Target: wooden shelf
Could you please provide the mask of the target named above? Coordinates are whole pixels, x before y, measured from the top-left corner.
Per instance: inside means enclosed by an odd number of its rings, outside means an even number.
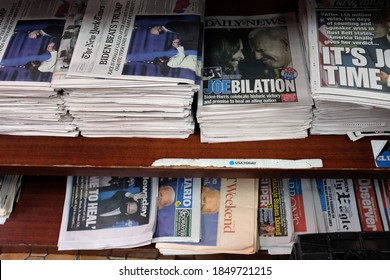
[[[186,139],[98,138],[24,137],[0,136],[0,172],[4,174],[61,175],[147,176],[194,177],[284,177],[338,177],[351,178],[356,177],[377,178],[390,176],[390,170],[385,168],[376,168],[369,138],[353,142],[349,140],[347,136],[311,136],[305,139],[249,142],[208,144],[200,143],[199,135],[195,134]],[[239,169],[211,167],[207,168],[195,167],[152,167],[153,162],[162,158],[173,158],[196,159],[214,158],[235,159],[243,158],[286,159],[292,160],[313,158],[323,160],[323,168],[299,169]]]

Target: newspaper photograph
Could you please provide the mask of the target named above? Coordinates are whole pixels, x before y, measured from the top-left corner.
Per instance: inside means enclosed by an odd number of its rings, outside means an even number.
[[[0,86],[38,86],[42,89],[49,88],[57,58],[58,50],[61,41],[67,14],[71,1],[53,0],[8,0],[0,2]]]
[[[87,77],[134,80],[173,81],[191,84],[199,83],[200,79],[201,61],[200,49],[203,6],[203,0],[180,1],[176,0],[153,1],[147,0],[89,0],[68,72],[69,77]]]
[[[315,179],[313,182],[318,190],[321,208],[322,208],[322,215],[325,221],[326,232],[338,232],[361,231],[360,219],[359,216],[354,189],[354,183],[352,179]]]
[[[309,51],[311,60],[310,67],[312,88],[315,94],[327,93],[337,95],[341,94],[349,96],[365,97],[386,100],[390,100],[390,68],[389,43],[390,27],[389,23],[390,15],[390,5],[388,1],[370,1],[354,0],[350,1],[330,0],[324,1],[316,0],[306,0],[308,19],[308,31]]]
[[[205,17],[204,42],[204,56],[202,105],[241,105],[265,103],[294,103],[298,105],[312,105],[310,96],[308,75],[297,20],[294,14],[276,14],[240,17],[226,16]]]
[[[201,182],[200,178],[159,178],[159,186],[157,210],[157,221],[154,236],[152,242],[200,242],[201,203]]]
[[[204,178],[202,177],[201,208],[201,241],[198,243],[156,243],[156,247],[164,254],[176,254],[180,251],[190,254],[231,253],[234,254],[254,254],[257,250],[257,213],[258,179],[252,179]]]
[[[59,246],[60,250],[71,249],[92,249],[112,247],[130,247],[136,243],[150,242],[154,231],[156,219],[156,207],[158,182],[157,178],[143,177],[91,177],[79,176],[77,177],[68,177],[66,196],[65,198],[63,216],[59,241]]]
[[[259,203],[258,207],[259,217],[259,236],[260,248],[282,244],[287,244],[293,241],[294,235],[294,229],[291,204],[288,179],[265,178],[261,178],[259,184]]]

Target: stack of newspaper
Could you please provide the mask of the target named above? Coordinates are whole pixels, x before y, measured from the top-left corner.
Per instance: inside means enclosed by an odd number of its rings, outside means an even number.
[[[84,14],[74,29],[73,38],[66,41],[62,47],[64,55],[57,67],[52,87],[64,89],[65,106],[74,118],[74,122],[83,136],[94,137],[138,137],[185,138],[194,132],[193,99],[200,86],[202,57],[201,49],[203,21],[204,0],[183,1],[171,0],[156,1],[134,0],[88,0]]]
[[[200,125],[202,142],[222,142],[302,138],[307,137],[311,123],[313,103],[309,89],[309,80],[300,32],[295,14],[289,13],[245,17],[219,16],[205,18],[203,86],[198,103],[197,118]]]
[[[311,134],[346,134],[356,132],[369,132],[377,131],[376,135],[382,135],[390,130],[390,93],[390,74],[388,50],[390,43],[389,39],[390,33],[388,22],[390,15],[390,7],[386,1],[361,1],[357,0],[345,1],[337,1],[301,0],[299,4],[300,8],[300,20],[306,44],[306,51],[311,80],[311,87],[317,110],[315,110]],[[341,105],[334,105],[339,101]]]
[[[162,254],[170,255],[227,253],[236,254],[252,254],[258,251],[258,227],[257,218],[258,196],[258,179],[237,179],[215,178],[203,178],[201,198],[202,202],[201,214],[201,241],[198,243],[187,243],[157,242],[156,246]]]
[[[130,248],[150,244],[153,237],[156,222],[158,182],[158,178],[142,177],[68,177],[62,220],[58,244],[59,250],[87,249]]]
[[[59,47],[68,13],[73,2],[60,0],[3,0],[0,5],[0,112],[0,134],[23,135],[77,136],[78,132],[72,123],[72,118],[67,114],[62,97],[50,87]]]
[[[324,232],[373,231],[388,231],[390,223],[389,219],[390,195],[390,181],[383,179],[318,179],[313,182],[314,186],[316,214],[319,228],[319,232]]]
[[[11,214],[13,209],[14,204],[18,199],[20,195],[22,176],[20,175],[1,175],[0,178],[0,224],[4,224]]]

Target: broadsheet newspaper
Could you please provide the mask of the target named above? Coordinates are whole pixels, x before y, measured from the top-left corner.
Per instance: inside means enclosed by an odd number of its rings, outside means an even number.
[[[316,214],[318,215],[317,219],[323,219],[325,224],[325,232],[338,232],[361,231],[361,227],[354,189],[354,181],[351,179],[317,179],[313,181],[313,185],[317,188],[320,201],[314,201],[321,206],[321,210]]]
[[[201,63],[200,47],[203,7],[203,0],[164,0],[160,1],[142,0],[89,0],[68,72],[68,76],[75,77],[87,77],[132,80],[165,81],[173,81],[194,84],[200,75]]]
[[[200,99],[200,106],[215,105],[226,105],[235,106],[252,104],[287,103],[294,103],[294,105],[311,105],[312,101],[310,97],[308,75],[301,41],[296,18],[294,14],[274,14],[266,15],[239,17],[227,16],[205,17],[203,85],[203,92]],[[261,55],[261,48],[268,48],[271,44],[278,54],[277,59]],[[231,57],[229,48],[236,48],[236,53]],[[258,45],[261,37],[263,46]]]
[[[308,21],[308,35],[310,62],[310,72],[312,89],[314,94],[321,98],[321,94],[327,93],[336,99],[338,94],[348,97],[355,96],[356,103],[366,102],[367,98],[385,101],[390,101],[390,62],[388,50],[390,45],[389,40],[390,28],[385,24],[390,15],[390,2],[378,0],[371,1],[357,0],[346,1],[342,0],[329,0],[325,1],[315,0],[305,0],[307,5]],[[338,97],[342,100],[346,97]]]
[[[373,179],[354,179],[354,189],[357,201],[362,231],[366,232],[373,231],[383,231],[384,229],[380,212],[379,205],[377,201],[375,187]]]
[[[202,192],[201,241],[198,243],[156,243],[156,247],[164,254],[206,254],[221,253],[244,254],[252,254],[256,252],[258,248],[257,217],[258,191],[258,179],[253,179],[202,178]]]
[[[50,85],[55,64],[69,6],[72,1],[52,0],[2,0],[0,4],[0,87],[7,86],[7,89],[25,87],[34,87],[42,90],[46,89],[51,90]]]
[[[259,222],[259,235],[260,249],[271,249],[275,246],[279,246],[288,245],[289,251],[291,252],[294,236],[294,229],[291,204],[289,189],[289,179],[261,178],[259,184],[259,203],[258,207],[259,217],[258,224]]]
[[[135,247],[151,243],[155,227],[158,184],[158,179],[149,177],[80,177],[68,177],[67,187],[60,233],[58,244],[59,250],[86,249],[125,248]]]
[[[200,242],[201,214],[201,178],[159,178],[159,185],[157,219],[156,228],[152,242]]]

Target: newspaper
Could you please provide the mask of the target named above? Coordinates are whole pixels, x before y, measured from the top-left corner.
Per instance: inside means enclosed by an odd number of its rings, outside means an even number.
[[[0,178],[0,224],[4,224],[11,214],[15,203],[18,199],[20,195],[21,188],[21,184],[23,176],[19,175],[2,175]]]
[[[292,250],[294,235],[294,229],[289,187],[289,179],[261,178],[259,185],[259,205],[258,209],[259,213],[259,237],[260,249],[266,249],[270,247],[286,244],[289,244]]]
[[[207,254],[220,253],[243,254],[252,254],[256,252],[258,248],[257,235],[257,214],[258,192],[258,179],[253,179],[202,178],[201,237],[200,243],[156,243],[156,248],[158,248],[162,254]]]
[[[200,242],[201,204],[201,182],[200,178],[160,178],[159,181],[158,207],[156,228],[152,242]]]
[[[325,222],[325,228],[326,232],[338,232],[361,231],[361,227],[360,222],[354,188],[354,183],[352,179],[313,179],[313,184],[317,189],[319,194],[318,199],[315,203],[321,206],[321,211],[318,219],[322,218]]]
[[[146,0],[89,0],[68,71],[68,77],[86,77],[115,79],[177,82],[195,84],[200,73],[201,60],[200,49],[202,18],[204,5],[203,0],[180,1],[174,0],[164,0],[160,1]]]
[[[382,101],[376,106],[385,106],[390,99],[389,58],[387,49],[389,45],[388,36],[388,29],[384,23],[389,11],[390,6],[388,1],[371,1],[353,0],[349,1],[331,0],[324,1],[316,0],[304,0],[307,11],[307,32],[309,48],[311,84],[314,98],[337,98],[357,103],[367,102],[367,100],[377,100]]]
[[[357,201],[362,231],[366,232],[373,231],[382,231],[384,230],[380,213],[379,207],[377,202],[375,189],[374,180],[370,179],[355,179],[354,182],[354,189]]]
[[[80,177],[68,177],[66,195],[58,244],[59,250],[88,249],[122,248],[130,248],[151,243],[155,226],[156,218],[158,182],[158,178],[142,177]]]
[[[203,85],[203,92],[200,96],[200,106],[216,105],[220,106],[225,105],[235,106],[251,104],[290,103],[297,105],[311,105],[312,101],[310,96],[308,75],[297,22],[295,14],[277,14],[239,17],[227,16],[205,17]],[[280,42],[264,39],[263,44],[275,44],[273,48],[280,52],[277,59],[261,55],[260,46],[256,40],[257,36],[264,36],[262,32],[271,33],[279,38]],[[228,57],[228,50],[223,50],[222,44],[233,46],[237,49],[234,58]]]
[[[374,179],[375,190],[379,207],[380,213],[382,218],[383,226],[385,231],[389,231],[390,229],[390,180],[388,179]]]
[[[317,225],[317,219],[314,211],[313,213],[314,205],[314,200],[313,195],[312,184],[310,179],[289,179],[288,181],[292,212],[293,221],[294,229],[294,234],[316,233],[318,232]]]
[[[0,88],[5,85],[8,89],[12,88],[16,89],[22,87],[35,87],[41,90],[53,91],[50,86],[58,52],[58,48],[61,40],[69,6],[72,1],[52,0],[2,0],[0,6]]]

